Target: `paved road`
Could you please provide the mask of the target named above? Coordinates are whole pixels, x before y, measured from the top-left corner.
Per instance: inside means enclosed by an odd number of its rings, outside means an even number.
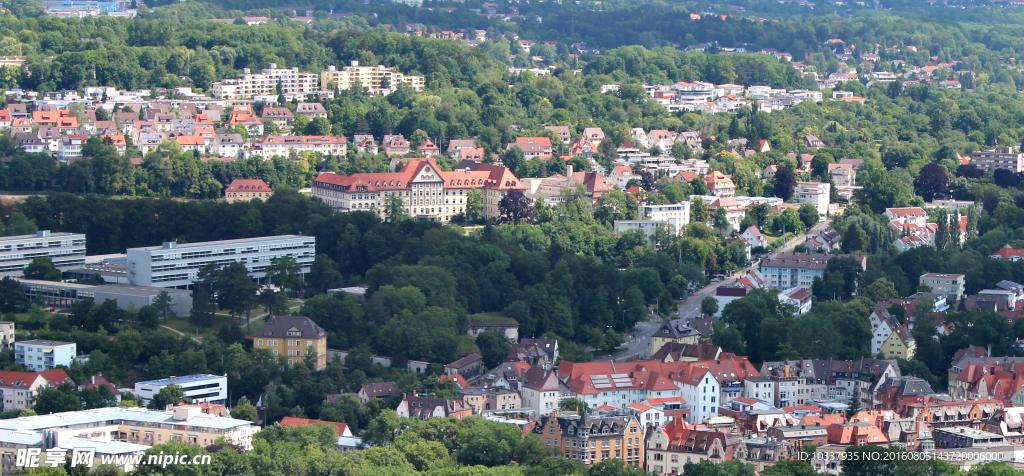
[[[660,322],[659,316],[651,315],[652,320],[638,323],[627,336],[626,349],[620,352],[595,358],[596,361],[622,360],[630,357],[637,356],[641,358],[649,357],[651,353],[651,337],[657,329]],[[715,289],[720,286],[734,283],[736,278],[732,277],[711,284],[691,294],[687,300],[680,303],[679,308],[679,317],[688,318],[698,317],[700,313],[700,303],[703,298],[713,294]],[[766,258],[773,258],[779,253],[791,251],[794,247],[805,242],[808,233],[813,234],[830,225],[830,219],[816,224],[807,232],[796,236],[775,251],[769,254]],[[733,276],[743,277],[754,268],[754,264],[737,271]]]

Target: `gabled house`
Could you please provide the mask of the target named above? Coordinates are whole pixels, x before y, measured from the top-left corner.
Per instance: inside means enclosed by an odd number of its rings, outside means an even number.
[[[759,230],[756,226],[750,226],[739,235],[752,247],[768,247],[768,242],[766,238]]]
[[[398,391],[398,388],[395,382],[382,382],[378,383],[367,383],[363,384],[358,392],[358,396],[361,403],[365,403],[374,398],[386,399]]]

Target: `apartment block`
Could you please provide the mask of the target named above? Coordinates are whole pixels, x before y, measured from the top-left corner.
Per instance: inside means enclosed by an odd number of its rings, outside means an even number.
[[[63,271],[78,266],[85,265],[86,245],[86,238],[85,234],[67,233],[52,233],[48,230],[41,230],[32,235],[21,235],[4,237],[0,238],[0,276],[22,277],[24,268],[36,257],[50,257],[54,264]]]
[[[937,293],[944,294],[948,296],[956,296],[955,299],[947,299],[947,301],[953,301],[961,299],[965,291],[965,275],[958,274],[928,273],[921,276],[919,283],[922,286],[928,286],[932,293]]]
[[[1013,147],[1006,146],[1004,147],[997,147],[991,150],[985,151],[976,151],[971,154],[971,163],[983,170],[987,172],[991,172],[997,169],[1005,169],[1015,173],[1024,171],[1024,154],[1015,151]]]
[[[399,83],[407,83],[414,91],[423,91],[425,84],[425,78],[421,76],[406,75],[392,68],[381,65],[377,66],[360,66],[358,61],[352,61],[350,66],[339,69],[332,65],[327,70],[320,73],[320,85],[323,90],[327,90],[329,84],[333,82],[338,89],[346,90],[351,88],[358,83],[361,87],[365,87],[373,94],[385,94],[396,89]]]
[[[790,288],[797,287],[804,289],[810,289],[813,283],[813,277],[823,277],[829,260],[836,258],[852,257],[861,263],[862,268],[866,269],[866,257],[858,255],[829,255],[817,253],[800,253],[791,252],[779,254],[774,258],[761,261],[760,271],[766,280],[767,288],[785,290]]]
[[[321,136],[284,136],[266,135],[256,141],[251,153],[266,158],[276,156],[289,157],[291,153],[300,155],[306,152],[314,152],[326,155],[344,156],[347,151],[347,140],[343,137]]]
[[[830,184],[819,182],[798,182],[794,191],[795,197],[799,203],[812,203],[818,211],[819,215],[827,215],[830,201]]]
[[[319,77],[316,73],[300,73],[298,68],[277,68],[276,63],[270,63],[270,68],[264,69],[259,73],[251,73],[248,68],[243,69],[243,74],[235,79],[229,79],[212,83],[211,94],[214,98],[231,100],[246,99],[261,95],[274,95],[283,94],[287,97],[304,97],[310,94],[317,94]]]
[[[166,287],[187,287],[192,284],[200,268],[208,264],[225,265],[232,262],[239,262],[246,266],[251,277],[262,282],[266,276],[266,268],[274,258],[290,256],[301,266],[301,275],[308,273],[315,256],[315,237],[298,235],[280,235],[273,236],[181,244],[167,241],[160,246],[127,249],[127,273],[129,281],[132,285]]]
[[[40,371],[50,370],[59,365],[70,366],[77,354],[77,348],[76,343],[45,340],[28,340],[15,344],[15,361],[24,365],[31,371]]]
[[[687,201],[683,201],[675,204],[653,205],[641,205],[639,208],[640,216],[647,220],[660,221],[668,222],[676,234],[681,233],[683,229],[690,221],[690,210],[691,202]]]

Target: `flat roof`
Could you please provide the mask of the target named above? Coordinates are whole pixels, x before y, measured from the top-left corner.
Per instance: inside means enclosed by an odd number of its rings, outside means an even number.
[[[85,238],[86,234],[62,232],[52,232],[45,236],[40,236],[36,234],[19,235],[0,237],[0,243],[10,241],[14,241],[34,239],[41,239],[65,237],[80,237]]]
[[[72,342],[68,342],[47,340],[37,339],[32,339],[34,340],[18,341],[14,343],[19,344],[29,344],[34,345],[53,346],[76,345],[76,344]]]
[[[187,426],[209,429],[226,429],[254,425],[250,421],[205,414],[196,415],[187,420],[175,420],[173,411],[157,411],[134,407],[108,407],[104,408],[23,417],[4,420],[0,420],[0,430],[40,430],[103,423],[122,420],[177,425],[187,424]]]
[[[141,385],[145,385],[164,386],[174,384],[184,384],[198,382],[215,379],[221,379],[227,377],[207,374],[196,374],[185,376],[139,382],[136,383],[136,386]]]
[[[69,289],[78,289],[83,290],[96,288],[98,286],[92,285],[52,281],[38,280],[31,280],[14,277],[15,280],[27,285],[34,285],[58,287]]]
[[[141,250],[148,251],[173,250],[187,248],[194,248],[212,246],[239,244],[248,244],[257,242],[276,241],[281,241],[305,238],[316,240],[314,236],[304,235],[278,235],[272,236],[246,238],[225,240],[189,243],[176,244],[174,248],[164,248],[162,244],[157,246],[130,248],[127,250]]]
[[[130,285],[120,284],[107,284],[96,286],[95,292],[101,293],[148,296],[156,295],[165,291],[171,294],[188,294],[192,291],[181,289],[156,287],[148,286]]]

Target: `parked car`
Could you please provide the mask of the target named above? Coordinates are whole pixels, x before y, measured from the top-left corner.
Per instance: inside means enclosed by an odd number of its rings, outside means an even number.
[[[47,307],[43,309],[46,312],[56,312],[58,308],[54,307]]]

